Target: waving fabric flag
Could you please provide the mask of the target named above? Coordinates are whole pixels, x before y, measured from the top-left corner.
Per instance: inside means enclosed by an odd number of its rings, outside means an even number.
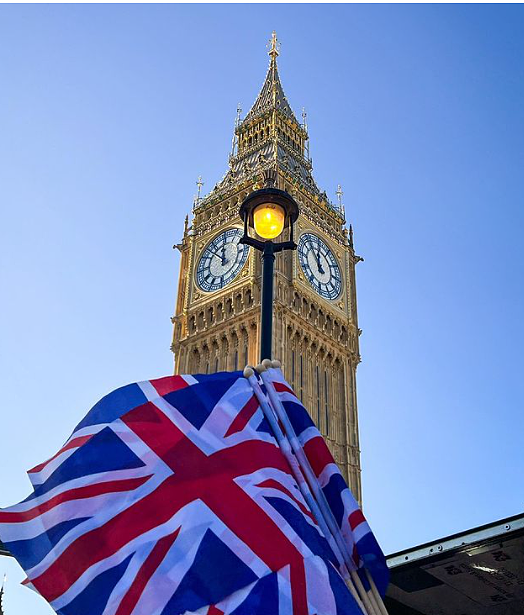
[[[361,575],[362,582],[367,590],[368,580],[363,571],[365,567],[371,575],[381,596],[385,595],[389,579],[389,571],[385,557],[368,524],[358,504],[346,483],[323,438],[304,407],[284,378],[281,370],[272,368],[268,371],[272,383],[284,407],[302,447],[318,480],[355,564]]]
[[[246,379],[238,372],[199,376],[176,376],[128,385],[108,395],[92,408],[57,454],[29,472],[34,492],[21,503],[0,512],[0,538],[26,571],[26,583],[47,599],[59,615],[175,615],[192,612],[201,615],[348,615],[361,612],[336,569],[336,559],[305,502]],[[343,500],[342,517],[347,514],[346,497],[342,492],[336,498]],[[291,393],[282,392],[295,407],[300,408]],[[326,474],[326,490],[332,484]],[[307,429],[302,434],[308,447]]]

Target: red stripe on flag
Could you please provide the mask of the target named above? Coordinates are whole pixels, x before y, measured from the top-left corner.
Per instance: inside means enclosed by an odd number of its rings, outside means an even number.
[[[149,381],[153,386],[160,396],[164,396],[172,392],[185,388],[189,386],[187,382],[180,376],[170,376],[158,379]]]
[[[162,412],[151,402],[148,402],[135,408],[127,414],[122,419],[130,429],[142,439],[163,461],[169,465],[171,457],[177,455],[177,448],[186,438],[185,434],[174,426],[170,419],[164,416]]]
[[[366,520],[361,510],[357,509],[350,514],[348,518],[348,521],[352,530],[356,530],[354,529],[359,525],[364,522],[366,522]]]
[[[296,395],[293,390],[286,385],[282,383],[274,381],[273,384],[276,391],[280,393],[283,392],[287,392],[295,396],[296,398]]]
[[[307,507],[303,504],[287,489],[282,484],[277,481],[273,479],[268,479],[256,485],[257,486],[263,488],[271,488],[276,489],[287,495],[298,505],[303,514],[307,516],[316,524],[316,521],[314,517]]]
[[[180,526],[175,532],[160,539],[142,565],[128,591],[123,598],[115,614],[116,615],[129,615],[132,613],[151,577],[164,559],[172,545],[175,541],[180,531]]]
[[[219,609],[214,605],[211,605],[208,609],[207,615],[224,615],[224,611],[223,611]]]
[[[329,464],[334,463],[334,460],[329,450],[322,437],[319,435],[306,442],[303,448],[308,459],[316,476],[319,477],[325,467]]]
[[[81,446],[91,438],[93,434],[88,435],[79,437],[74,439],[70,441],[63,447],[53,456],[51,458],[29,470],[28,473],[34,473],[39,472],[44,469],[46,465],[56,458],[65,451]]]
[[[126,491],[131,491],[139,487],[151,477],[149,476],[98,483],[66,491],[35,507],[26,511],[18,512],[0,511],[0,523],[12,523],[25,522],[37,517],[42,514],[65,502],[89,498],[108,493],[114,493]]]
[[[226,437],[243,430],[247,424],[259,407],[259,402],[254,394],[250,399],[240,411],[237,415],[233,421],[225,434],[225,438]]]
[[[166,522],[179,510],[199,498],[273,571],[290,564],[293,610],[296,615],[307,612],[307,602],[303,556],[269,515],[262,510],[235,481],[237,476],[250,474],[263,468],[273,468],[290,473],[285,459],[277,447],[264,441],[250,441],[206,455],[186,435],[150,402],[128,413],[123,421],[175,472],[150,494],[134,503],[101,526],[80,536],[38,577],[32,580],[34,587],[51,602],[63,594],[88,568],[119,550],[135,538]]]
[[[133,425],[126,421],[142,440],[152,448],[174,471],[176,475],[166,481],[166,493],[160,496],[162,501],[169,501],[171,509],[169,517],[186,504],[199,498],[272,570],[277,571],[290,563],[293,614],[300,615],[307,612],[306,580],[302,555],[270,517],[233,481],[240,469],[245,476],[263,468],[274,468],[289,473],[289,468],[279,448],[262,441],[243,442],[234,447],[220,450],[207,456],[170,421],[153,407],[147,410],[156,410],[157,420]],[[172,443],[171,450],[163,452],[162,439]],[[183,476],[176,478],[182,466],[184,470]],[[125,523],[120,526],[128,532],[130,528]],[[149,510],[155,503],[145,502]],[[133,533],[144,533],[139,531],[134,526]],[[253,527],[257,528],[258,532],[253,532]],[[158,519],[157,524],[163,521]]]

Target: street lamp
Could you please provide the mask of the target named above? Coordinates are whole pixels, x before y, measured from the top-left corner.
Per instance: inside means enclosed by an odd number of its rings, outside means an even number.
[[[242,202],[239,213],[244,223],[244,234],[239,242],[253,247],[262,252],[263,264],[262,281],[261,319],[260,342],[260,359],[271,359],[273,307],[273,286],[275,253],[288,249],[293,250],[298,248],[293,239],[293,225],[299,214],[298,204],[287,192],[274,188],[275,172],[267,172],[265,176],[265,187],[250,194]],[[276,242],[271,241],[279,236],[287,226],[290,230],[290,237],[288,241]],[[262,240],[249,236],[249,228],[253,229]]]

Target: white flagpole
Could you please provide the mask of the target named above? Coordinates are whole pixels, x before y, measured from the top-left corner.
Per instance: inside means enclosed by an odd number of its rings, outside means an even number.
[[[331,533],[326,525],[324,518],[302,474],[301,469],[291,449],[290,443],[282,431],[280,427],[270,404],[263,392],[255,376],[255,370],[248,366],[244,369],[243,374],[250,384],[261,407],[263,414],[268,421],[275,436],[278,444],[290,466],[301,492],[306,502],[318,523],[322,533],[325,537],[338,560],[344,577],[353,597],[364,614],[372,615],[372,611],[366,609],[357,592],[352,586],[351,579],[342,554]]]
[[[271,376],[267,369],[272,366],[271,361],[267,360],[259,367],[262,380],[266,386],[269,398],[289,440],[292,449],[296,456],[304,474],[324,516],[330,530],[337,542],[347,564],[351,568],[356,568],[352,560],[345,543],[340,533],[340,530],[317,479],[305,454],[282,403],[275,390]]]
[[[356,570],[356,566],[350,555],[340,529],[334,517],[330,507],[300,443],[283,405],[275,390],[271,374],[268,370],[269,368],[280,369],[280,362],[265,360],[257,368],[266,387],[272,405],[282,425],[300,465],[323,514],[330,530],[344,556],[346,564],[350,570],[352,578],[367,608],[377,615],[388,615],[387,611],[373,581],[371,585],[371,591],[367,593]],[[368,575],[372,582],[372,576]]]
[[[329,528],[329,532],[333,537],[346,565],[349,570],[352,581],[358,592],[367,612],[371,615],[379,615],[366,591],[356,570],[356,566],[351,557],[332,512],[322,490],[292,426],[285,410],[274,388],[271,376],[267,370],[274,365],[269,359],[265,359],[256,369],[259,373],[268,393],[271,406],[281,423],[294,453],[320,508],[320,513]],[[275,361],[275,366],[280,367],[280,363]]]

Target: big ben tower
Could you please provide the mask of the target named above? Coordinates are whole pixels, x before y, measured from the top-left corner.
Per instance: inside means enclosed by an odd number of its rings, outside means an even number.
[[[180,271],[172,347],[175,360],[175,373],[209,373],[224,370],[235,370],[258,362],[261,285],[261,255],[238,241],[243,234],[239,211],[240,203],[249,193],[262,187],[264,175],[270,172],[277,177],[275,186],[292,194],[301,211],[294,232],[299,249],[278,254],[275,263],[275,277],[273,357],[282,361],[284,374],[320,429],[357,499],[361,501],[360,460],[356,390],[356,368],[360,360],[355,283],[355,265],[361,259],[354,253],[352,236],[345,228],[345,217],[338,190],[338,204],[331,203],[313,180],[306,121],[299,123],[285,96],[277,70],[278,43],[274,32],[270,44],[268,72],[258,97],[244,119],[237,118],[227,173],[208,195],[195,200],[191,225],[186,221],[182,242],[177,246],[181,253]]]

